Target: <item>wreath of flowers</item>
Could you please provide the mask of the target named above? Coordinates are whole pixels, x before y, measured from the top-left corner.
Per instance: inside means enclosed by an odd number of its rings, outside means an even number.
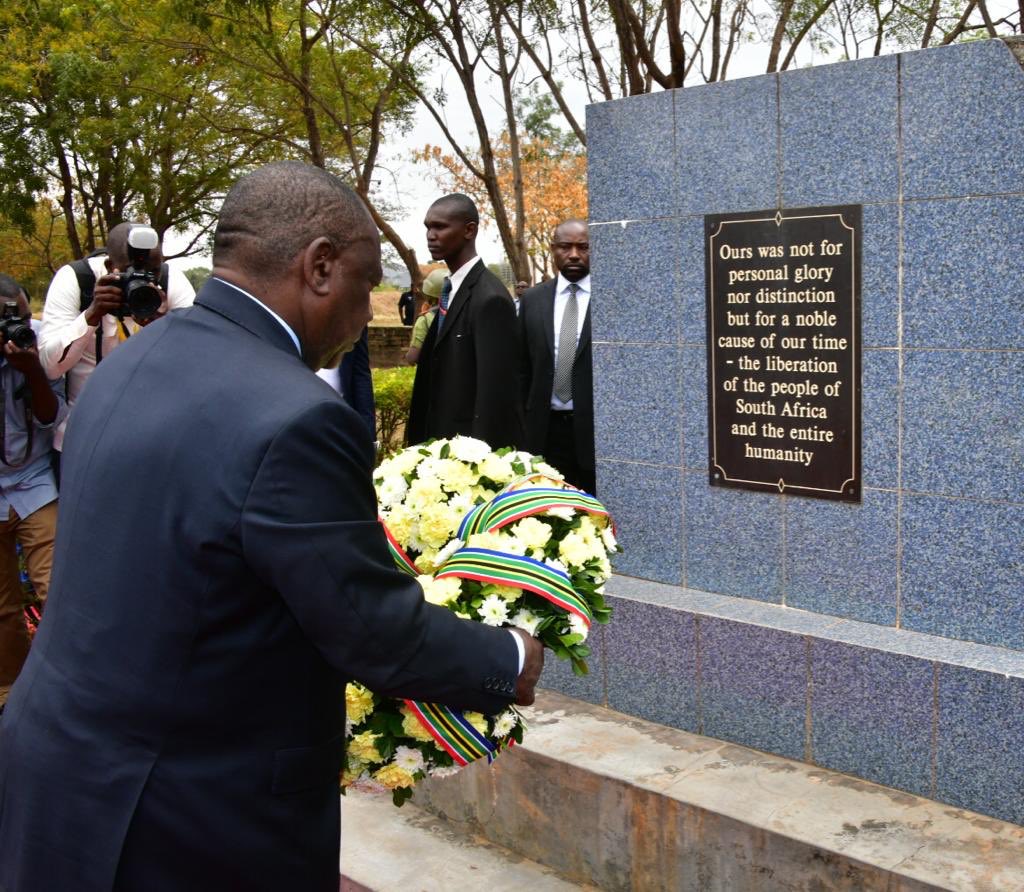
[[[382,520],[396,566],[419,580],[426,600],[476,622],[522,628],[561,658],[571,661],[574,673],[586,675],[587,639],[592,622],[607,623],[612,612],[603,599],[603,586],[611,572],[609,555],[619,550],[609,514],[594,497],[568,485],[556,470],[539,457],[510,449],[493,450],[483,441],[460,436],[408,448],[383,461],[373,476]],[[397,806],[411,796],[414,784],[421,778],[447,776],[479,758],[492,761],[503,749],[522,741],[524,726],[521,714],[513,706],[494,716],[451,710],[441,705],[381,697],[356,682],[346,688],[347,759],[341,785],[391,792]]]

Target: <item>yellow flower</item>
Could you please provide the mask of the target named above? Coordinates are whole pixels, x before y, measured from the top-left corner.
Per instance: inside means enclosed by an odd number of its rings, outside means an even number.
[[[559,543],[559,555],[561,559],[571,566],[582,567],[586,561],[594,556],[595,549],[578,530],[573,530]]]
[[[469,536],[466,544],[470,547],[501,551],[504,550],[504,541],[502,535],[498,532],[479,532]]]
[[[411,537],[414,520],[414,515],[408,508],[399,506],[382,515],[385,525],[392,535],[403,547],[407,547]]]
[[[403,716],[402,730],[404,734],[416,740],[424,742],[432,742],[435,740],[426,729],[414,713],[404,706],[400,708]]]
[[[429,478],[425,479],[417,478],[410,486],[406,499],[406,505],[421,509],[425,506],[435,504],[444,500],[444,494],[436,478]]]
[[[341,786],[347,786],[353,783],[359,779],[366,767],[364,764],[358,761],[353,761],[346,765],[342,772],[341,781]]]
[[[381,735],[368,731],[356,735],[348,742],[347,749],[350,757],[367,763],[380,762],[384,759],[376,749],[376,741]]]
[[[549,525],[533,517],[526,517],[516,523],[509,528],[512,535],[530,549],[543,549],[550,539],[552,531]]]
[[[449,459],[443,461],[438,469],[438,477],[445,488],[451,491],[467,489],[477,482],[478,476],[469,466],[460,461]]]
[[[399,766],[392,763],[385,766],[379,769],[373,774],[373,778],[385,787],[389,789],[393,789],[401,787],[411,787],[415,784],[415,780],[409,772]]]
[[[484,595],[497,595],[506,601],[514,601],[519,598],[522,593],[520,588],[505,586],[494,584],[487,584],[483,586],[481,593]]]
[[[373,698],[371,693],[361,685],[349,682],[346,686],[345,696],[346,702],[346,715],[353,726],[358,725],[373,711]]]
[[[506,483],[510,481],[514,474],[511,461],[506,457],[490,454],[480,463],[479,468],[480,475],[489,479],[497,483]]]
[[[486,719],[480,712],[463,712],[464,718],[481,734],[486,736],[488,733],[488,724]]]
[[[419,529],[419,535],[424,543],[438,549],[444,546],[453,536],[462,519],[445,504],[435,504],[425,508],[420,516]]]
[[[443,606],[457,599],[461,591],[460,579],[453,577],[448,577],[444,579],[437,579],[432,576],[422,575],[417,577],[424,592],[424,598],[430,603]]]

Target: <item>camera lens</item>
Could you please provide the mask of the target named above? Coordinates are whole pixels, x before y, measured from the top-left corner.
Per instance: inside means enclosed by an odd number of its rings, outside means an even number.
[[[8,337],[15,345],[21,349],[27,349],[33,347],[36,343],[36,336],[34,331],[30,325],[24,324],[11,325],[8,331]]]
[[[154,285],[144,280],[135,279],[128,282],[126,290],[125,299],[129,312],[134,319],[141,322],[148,321],[156,316],[161,303],[159,291]]]

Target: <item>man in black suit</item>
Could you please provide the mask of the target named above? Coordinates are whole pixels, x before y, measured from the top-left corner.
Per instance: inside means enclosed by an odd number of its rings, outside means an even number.
[[[525,292],[521,299],[522,391],[525,410],[526,448],[531,452],[543,454],[547,461],[560,470],[569,482],[590,493],[595,493],[595,468],[590,307],[589,240],[587,222],[580,220],[567,220],[554,229],[551,248],[552,256],[558,275]]]
[[[368,328],[364,328],[363,332],[353,347],[342,355],[339,360],[335,358],[317,372],[317,376],[329,384],[363,419],[372,436],[376,438],[376,424],[375,403],[369,357],[368,336]]]
[[[466,195],[452,194],[435,201],[424,219],[430,256],[446,261],[450,275],[442,294],[438,311],[424,341],[416,371],[410,416],[406,431],[406,443],[413,444],[431,438],[444,438],[460,434],[480,438],[494,449],[522,444],[522,412],[516,383],[519,375],[519,343],[514,304],[505,285],[485,267],[475,248],[479,219],[476,206]]]
[[[337,892],[339,821],[338,777],[344,754],[344,686],[353,677],[382,694],[437,701],[492,714],[512,701],[530,703],[542,660],[539,644],[528,636],[471,622],[426,603],[417,581],[395,570],[376,512],[371,436],[357,414],[311,373],[324,359],[357,338],[371,317],[370,291],[381,279],[379,236],[359,197],[327,172],[296,162],[279,162],[241,178],[225,199],[214,238],[214,270],[192,308],[171,314],[132,337],[100,365],[79,401],[65,447],[65,486],[48,607],[30,655],[0,721],[0,888],[6,892],[239,890]]]

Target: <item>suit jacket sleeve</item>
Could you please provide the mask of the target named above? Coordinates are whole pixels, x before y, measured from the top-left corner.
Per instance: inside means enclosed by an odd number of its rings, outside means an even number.
[[[361,424],[341,401],[320,403],[299,413],[271,442],[253,482],[241,517],[244,557],[257,575],[281,594],[302,630],[331,665],[382,695],[437,701],[458,708],[494,713],[513,700],[518,664],[517,647],[507,631],[464,620],[444,608],[427,604],[418,582],[394,568],[376,512],[376,500],[371,481],[372,449]]]
[[[475,355],[477,377],[476,381],[473,434],[495,449],[509,446],[518,447],[522,444],[522,414],[519,375],[520,360],[519,325],[512,300],[505,294],[491,292],[480,295],[480,305],[476,308]]]
[[[344,397],[351,407],[357,411],[367,425],[372,436],[376,435],[375,405],[369,361],[368,330],[364,328],[363,333],[351,351],[345,354],[342,360],[341,376]]]

